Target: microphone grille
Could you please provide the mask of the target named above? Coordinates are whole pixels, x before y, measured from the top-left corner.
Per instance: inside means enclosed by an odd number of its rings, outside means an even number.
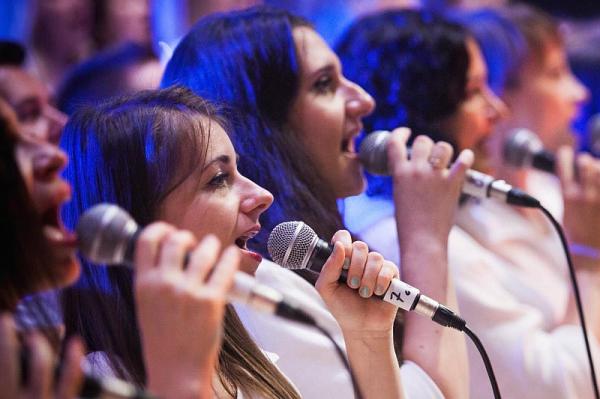
[[[589,144],[590,149],[593,154],[597,156],[600,154],[600,113],[596,114],[589,119],[586,126],[586,132],[588,136]]]
[[[273,261],[278,264],[288,269],[302,269],[306,267],[310,256],[318,238],[314,230],[304,223],[299,221],[291,221],[278,224],[272,231],[267,242],[267,249]]]
[[[520,128],[512,131],[512,133],[504,143],[503,154],[504,160],[509,164],[516,167],[521,167],[529,165],[532,160],[532,154],[542,150],[543,146],[537,135],[528,129]]]
[[[366,136],[362,141],[359,151],[359,158],[365,169],[371,174],[384,176],[389,174],[388,167],[387,150],[386,146],[390,136],[390,131],[374,131]]]
[[[76,230],[78,237],[79,249],[82,255],[90,261],[96,263],[117,264],[126,262],[125,255],[128,244],[130,239],[137,230],[138,226],[129,214],[124,210],[116,205],[103,203],[94,206],[85,212],[79,219]]]

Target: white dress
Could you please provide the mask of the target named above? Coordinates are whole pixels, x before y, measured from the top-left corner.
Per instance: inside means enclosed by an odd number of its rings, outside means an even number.
[[[236,310],[240,318],[259,346],[264,350],[278,355],[277,366],[295,385],[304,399],[339,398],[354,398],[350,378],[329,340],[317,330],[256,311],[243,305],[236,305]],[[333,316],[326,308],[324,303],[315,288],[299,276],[267,260],[263,260],[256,273],[256,277],[259,282],[279,290],[288,298],[301,305],[303,309],[312,315],[322,327],[326,328],[341,347],[345,348],[341,330]],[[421,398],[426,399],[443,398],[441,391],[424,371],[414,363],[406,361],[401,368],[402,383],[405,390],[405,398]]]
[[[480,202],[470,201],[458,211],[456,224],[449,236],[449,265],[456,288],[461,315],[482,341],[491,359],[503,398],[554,399],[584,399],[593,397],[589,368],[580,325],[559,324],[565,314],[571,289],[566,262],[558,237],[549,224],[541,217],[534,223],[512,207],[494,200],[485,200]],[[393,261],[399,261],[399,254],[392,201],[361,196],[347,201],[345,217],[347,225],[369,244]],[[531,173],[527,182],[528,191],[534,195],[561,220],[562,200],[555,178],[547,174]],[[484,399],[493,397],[487,375],[480,357],[474,346],[468,343],[471,398]],[[596,367],[600,364],[597,338],[590,336]],[[381,201],[387,201],[388,205],[382,206]]]

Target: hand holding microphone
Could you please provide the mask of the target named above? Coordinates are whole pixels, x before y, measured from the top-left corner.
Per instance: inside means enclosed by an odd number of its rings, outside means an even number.
[[[358,319],[368,317],[363,313],[374,312],[375,325],[385,325],[385,317],[395,314],[395,309],[400,308],[406,311],[413,311],[429,318],[444,326],[448,326],[461,330],[465,324],[464,320],[442,305],[420,293],[418,289],[411,286],[398,279],[398,267],[392,263],[384,260],[380,254],[369,251],[366,244],[359,241],[352,243],[348,231],[338,231],[332,240],[337,244],[333,247],[318,237],[314,230],[301,221],[282,222],[274,228],[269,237],[268,250],[274,262],[285,268],[293,270],[307,269],[317,273],[325,273],[318,284],[326,302],[333,306],[332,313],[350,311],[344,304],[349,301],[360,301],[359,295],[365,298],[375,296],[393,306],[393,310],[380,304],[368,304],[369,301],[359,302]],[[344,292],[347,287],[339,287],[338,281],[346,284],[359,292],[340,293],[340,299],[333,300],[337,287]],[[370,327],[363,323],[362,327]]]
[[[400,156],[389,158],[399,151],[393,149],[398,145],[390,144],[389,148],[387,143],[394,143],[393,135],[386,131],[377,131],[371,133],[363,140],[359,153],[360,158],[366,170],[375,175],[390,175],[395,176],[400,167],[400,163],[404,163],[409,155],[411,159],[416,156],[421,158],[420,164],[424,166],[423,157],[427,151],[425,144],[427,140],[418,138],[414,141],[418,148],[415,154],[415,148],[410,150],[410,154],[405,150],[400,152]],[[480,198],[494,198],[511,204],[528,207],[536,207],[540,204],[536,199],[503,181],[477,171],[469,169],[465,171],[465,177],[462,181],[462,192],[469,195]],[[434,156],[425,158],[434,168],[441,169],[445,168],[449,160],[445,160],[446,157]],[[464,150],[459,156],[454,164],[453,169],[457,167],[457,162],[461,162],[470,157]],[[435,143],[436,149],[445,145],[441,143]],[[472,159],[468,165],[472,164]]]

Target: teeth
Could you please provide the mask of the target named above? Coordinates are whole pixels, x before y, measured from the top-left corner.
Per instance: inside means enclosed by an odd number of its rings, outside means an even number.
[[[44,235],[49,239],[53,241],[60,241],[64,239],[65,237],[64,232],[59,229],[56,227],[48,225],[45,225],[43,228]]]

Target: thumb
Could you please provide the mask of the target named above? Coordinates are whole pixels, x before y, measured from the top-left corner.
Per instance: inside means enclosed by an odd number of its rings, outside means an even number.
[[[339,286],[338,280],[342,272],[345,258],[345,251],[342,242],[338,241],[334,243],[333,251],[324,265],[320,273],[315,286],[320,293],[330,292]]]

